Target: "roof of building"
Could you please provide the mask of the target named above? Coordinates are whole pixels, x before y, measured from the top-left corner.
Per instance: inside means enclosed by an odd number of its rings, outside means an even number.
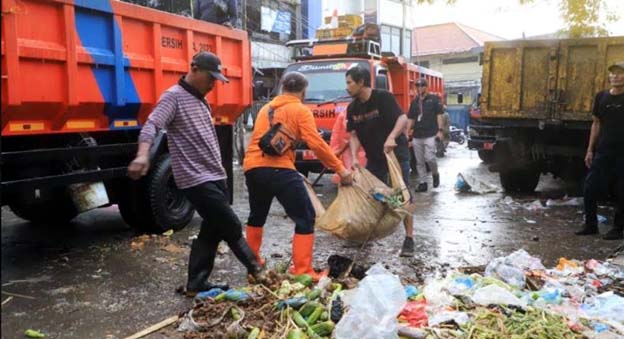
[[[425,55],[444,54],[457,53],[469,51],[477,47],[482,47],[485,41],[500,41],[505,39],[459,23],[452,22],[448,23],[417,27],[412,30],[412,55],[417,55],[421,56]]]

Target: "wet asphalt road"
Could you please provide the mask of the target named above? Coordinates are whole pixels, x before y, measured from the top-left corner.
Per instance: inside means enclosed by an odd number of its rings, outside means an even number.
[[[2,305],[2,338],[22,338],[25,330],[30,328],[40,330],[52,338],[122,338],[187,309],[192,302],[175,293],[175,288],[185,282],[190,240],[198,232],[200,219],[196,216],[187,228],[170,236],[142,237],[124,224],[114,206],[83,214],[68,225],[34,225],[17,218],[6,208],[2,208],[2,302],[9,298],[8,293],[19,294]],[[455,193],[453,187],[458,172],[477,176],[488,183],[499,186],[497,174],[490,173],[474,152],[469,151],[463,146],[452,144],[447,156],[439,161],[442,183],[438,189],[416,195],[415,229],[414,234],[417,252],[415,258],[399,258],[398,253],[404,237],[402,226],[392,236],[371,243],[362,253],[361,261],[368,263],[381,262],[406,279],[423,279],[428,272],[464,266],[484,265],[493,258],[523,248],[542,259],[547,266],[553,266],[560,257],[583,259],[604,259],[619,243],[595,237],[577,237],[572,233],[582,222],[581,207],[557,207],[533,209],[528,206],[538,199],[560,198],[565,194],[560,181],[543,177],[535,195],[506,198],[503,193],[468,195]],[[279,205],[274,203],[266,229],[262,252],[269,262],[289,259],[293,226]],[[315,253],[315,265],[324,266],[330,254],[353,256],[359,247],[318,231]],[[216,281],[227,281],[234,285],[245,283],[241,266],[225,248],[217,260],[213,277]],[[243,222],[249,214],[242,173],[238,169],[235,179],[235,210]],[[316,189],[326,207],[333,200],[336,190],[327,175]],[[611,224],[613,211],[610,207],[601,207],[600,212]],[[150,338],[161,338],[163,334],[156,333]],[[608,225],[601,225],[603,233]]]

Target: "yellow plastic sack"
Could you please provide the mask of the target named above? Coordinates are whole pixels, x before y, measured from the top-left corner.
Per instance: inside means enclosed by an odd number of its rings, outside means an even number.
[[[410,194],[402,178],[400,167],[394,153],[386,154],[388,162],[392,187],[388,187],[371,173],[365,169],[354,170],[354,183],[350,186],[339,186],[337,197],[323,215],[317,218],[316,227],[328,232],[342,239],[362,243],[368,240],[380,239],[393,233],[401,222],[409,212],[404,208],[409,204]],[[380,201],[374,198],[374,193],[387,197],[401,195],[402,203],[398,205]]]

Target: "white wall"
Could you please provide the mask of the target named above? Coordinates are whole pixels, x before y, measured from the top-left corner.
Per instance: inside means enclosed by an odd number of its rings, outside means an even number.
[[[285,67],[293,61],[289,58],[291,53],[288,47],[281,45],[262,42],[252,41],[251,47],[252,61],[253,66],[258,68],[279,67]]]
[[[322,5],[323,17],[331,16],[335,8],[338,12],[338,15],[353,14],[363,14],[364,8],[364,0],[322,0]],[[317,0],[310,0],[313,1],[319,1]]]

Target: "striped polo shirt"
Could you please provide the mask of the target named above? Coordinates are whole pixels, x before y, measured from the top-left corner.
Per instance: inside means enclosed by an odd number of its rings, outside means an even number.
[[[159,129],[166,129],[169,151],[172,162],[172,169],[175,182],[179,189],[186,189],[210,181],[217,181],[226,179],[227,175],[221,161],[221,156],[217,136],[208,107],[201,101],[177,83],[162,94],[157,105],[148,118],[140,133],[139,142],[152,143]]]

